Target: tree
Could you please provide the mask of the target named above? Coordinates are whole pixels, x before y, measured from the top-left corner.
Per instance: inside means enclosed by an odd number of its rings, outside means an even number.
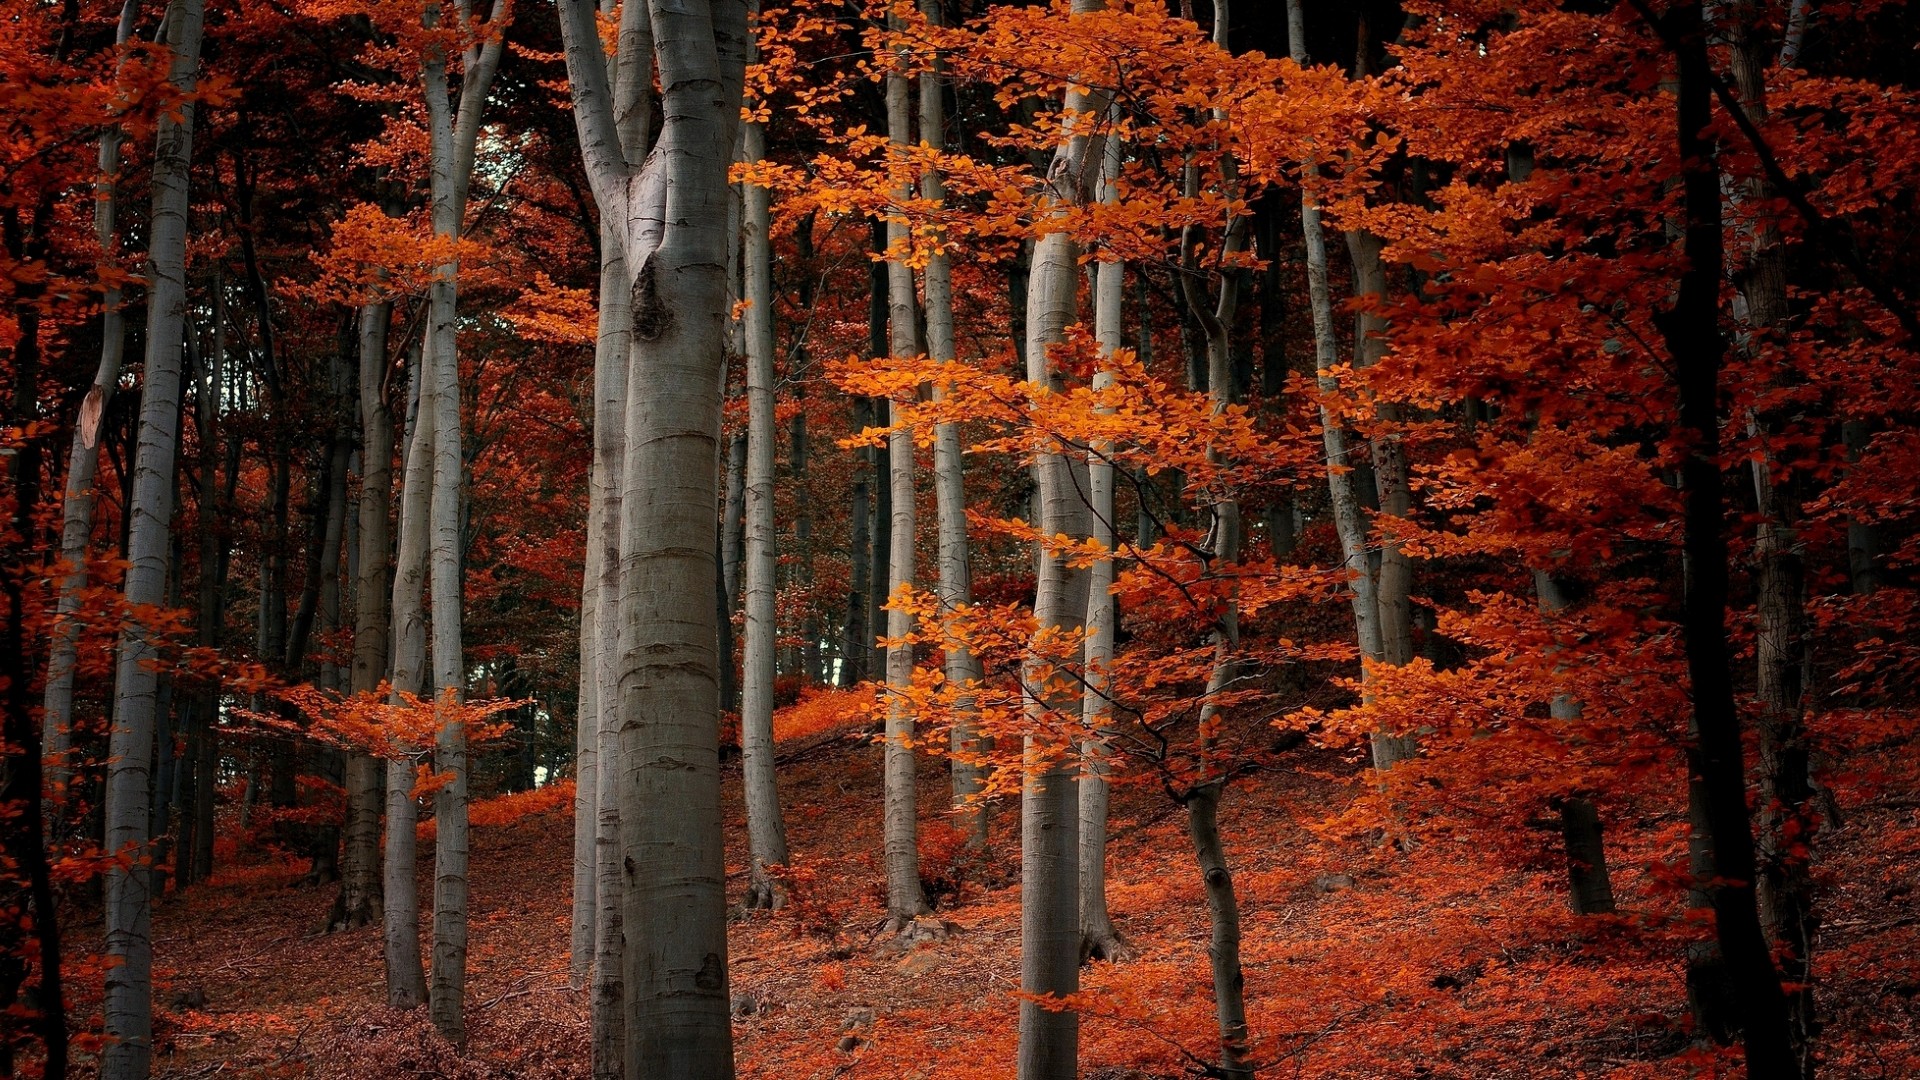
[[[748,428],[744,483],[745,555],[745,632],[741,711],[743,772],[750,838],[750,876],[746,907],[775,909],[782,902],[767,867],[786,865],[790,859],[775,777],[773,723],[776,640],[776,560],[774,527],[775,389],[775,334],[773,305],[771,192],[767,187],[750,181],[742,183],[745,303],[744,328],[747,368]],[[767,155],[765,125],[757,122],[742,125],[743,161],[752,166]]]
[[[43,699],[45,744],[50,763],[48,779],[55,811],[65,802],[69,773],[67,757],[71,748],[72,700],[80,628],[73,616],[80,609],[80,594],[89,581],[88,561],[95,502],[94,486],[100,455],[99,436],[107,407],[118,384],[126,341],[121,288],[109,285],[102,297],[100,362],[76,424],[70,450],[62,512],[60,556],[66,570],[60,581],[56,618],[66,617],[55,626]],[[95,184],[94,230],[102,251],[112,251],[116,237],[117,183],[124,137],[117,126],[110,126],[100,135],[98,160],[100,177]],[[115,38],[116,47],[123,50],[132,37],[138,7],[130,0],[122,8]]]
[[[720,374],[724,343],[727,175],[743,92],[747,27],[744,3],[650,4],[652,49],[662,88],[663,126],[643,165],[624,149],[591,11],[575,0],[560,5],[568,71],[586,171],[603,218],[617,223],[618,242],[635,279],[622,521],[620,740],[618,767],[625,883],[627,1068],[726,1078],[733,1074],[726,964],[724,872],[719,831],[717,634],[714,607]]]
[[[885,786],[883,843],[887,882],[889,931],[912,935],[918,919],[929,911],[920,880],[914,740],[915,722],[908,694],[913,672],[912,615],[905,608],[890,602],[886,614],[885,674],[888,691],[884,769]],[[903,424],[900,409],[892,408],[887,446],[891,518],[887,581],[888,597],[914,586],[916,572],[916,523],[915,444],[912,426]],[[904,218],[891,214],[887,219],[888,262],[887,315],[889,354],[895,358],[920,355],[919,316],[913,269],[903,258],[909,231]],[[899,153],[912,144],[913,104],[905,50],[897,50],[896,67],[887,74],[885,97],[889,144]],[[914,194],[910,180],[895,187],[895,198],[904,203]]]
[[[177,113],[162,117],[157,129],[148,264],[148,311],[144,373],[128,545],[129,565],[124,584],[125,601],[136,610],[156,611],[165,601],[174,495],[174,460],[178,446],[183,330],[186,305],[186,243],[191,207],[188,187],[203,20],[201,0],[170,0],[164,23],[170,82],[183,99]],[[150,1072],[152,1046],[151,909],[147,870],[158,675],[152,663],[157,651],[141,621],[132,621],[120,640],[105,813],[107,850],[119,856],[107,871],[105,909],[108,966],[104,1002],[105,1032],[110,1041],[102,1056],[101,1074],[110,1080],[143,1080]]]
[[[1684,189],[1683,268],[1673,305],[1658,321],[1676,370],[1680,426],[1689,448],[1681,468],[1687,574],[1683,618],[1692,718],[1688,756],[1692,792],[1698,801],[1693,826],[1702,830],[1713,877],[1703,886],[1711,902],[1719,947],[1731,975],[1749,1073],[1756,1077],[1796,1077],[1804,1074],[1793,1048],[1787,1000],[1758,916],[1758,870],[1746,794],[1741,725],[1734,693],[1726,627],[1728,578],[1720,452],[1719,383],[1725,347],[1719,324],[1723,248],[1720,176],[1710,135],[1712,77],[1702,5],[1681,0],[1654,24],[1675,51],[1678,144]]]
[[[1078,804],[1072,748],[1048,732],[1047,712],[1067,706],[1065,678],[1048,657],[1047,639],[1078,632],[1087,611],[1088,575],[1070,568],[1066,559],[1046,545],[1057,537],[1075,541],[1087,533],[1084,462],[1055,449],[1037,449],[1033,467],[1039,507],[1034,657],[1021,674],[1032,731],[1025,739],[1022,811],[1022,992],[1039,997],[1065,997],[1077,991],[1080,954]],[[1026,360],[1028,381],[1058,393],[1066,385],[1050,354],[1074,319],[1077,281],[1073,234],[1055,227],[1037,235],[1026,300]],[[1085,201],[1101,160],[1094,128],[1104,107],[1087,89],[1070,85],[1065,94],[1062,138],[1043,182],[1044,205],[1056,211]],[[1078,1018],[1075,1012],[1028,998],[1021,1004],[1019,1066],[1021,1080],[1054,1080],[1077,1076]],[[1103,0],[1074,0],[1072,14],[1083,15],[1104,9]]]
[[[349,691],[356,694],[374,694],[388,674],[390,581],[389,572],[394,425],[389,405],[388,377],[392,367],[388,353],[388,335],[393,313],[391,301],[382,300],[361,305],[358,321],[361,486],[358,505],[358,571],[354,586],[354,646]],[[382,918],[379,842],[381,813],[379,765],[370,754],[350,754],[347,763],[347,810],[342,888],[338,912],[330,922],[335,929],[351,929],[378,921]]]

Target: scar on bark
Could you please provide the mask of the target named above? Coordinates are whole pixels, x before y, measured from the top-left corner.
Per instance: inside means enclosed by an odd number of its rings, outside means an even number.
[[[637,340],[656,341],[666,333],[671,323],[671,313],[659,297],[653,260],[647,259],[642,265],[633,283],[631,297],[632,331]]]

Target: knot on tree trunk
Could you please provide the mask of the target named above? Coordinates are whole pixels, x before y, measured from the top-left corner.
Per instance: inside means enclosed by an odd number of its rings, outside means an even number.
[[[643,262],[634,280],[631,292],[632,331],[636,339],[644,341],[656,341],[664,335],[671,323],[671,314],[659,296],[654,260],[650,258]]]

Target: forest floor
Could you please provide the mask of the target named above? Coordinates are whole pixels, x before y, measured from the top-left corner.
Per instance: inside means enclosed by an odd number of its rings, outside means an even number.
[[[1243,912],[1246,989],[1260,1077],[1727,1076],[1726,1063],[1688,1037],[1682,972],[1658,919],[1578,920],[1565,913],[1552,832],[1520,840],[1540,857],[1509,871],[1488,870],[1482,842],[1442,835],[1423,841],[1411,857],[1323,825],[1363,788],[1355,757],[1303,747],[1281,754],[1231,785],[1220,813]],[[572,813],[554,800],[518,796],[475,818],[467,1045],[457,1051],[433,1034],[424,1008],[404,1013],[385,1007],[379,928],[320,934],[335,888],[293,885],[300,868],[281,860],[236,869],[164,900],[155,915],[157,1077],[543,1078],[588,1076],[588,993],[567,988]],[[970,864],[951,828],[928,825],[926,877],[971,879],[937,901],[954,933],[903,952],[874,936],[885,909],[879,885],[879,750],[856,731],[783,748],[782,789],[796,862],[794,903],[779,913],[736,914],[730,933],[738,1069],[743,1077],[1011,1077],[1016,1036],[1019,914],[1017,813],[1007,807],[996,817],[992,857]],[[1156,786],[1120,790],[1113,809],[1110,904],[1135,956],[1084,968],[1083,1076],[1111,1080],[1194,1075],[1217,1054],[1207,961],[1208,917],[1180,806]],[[1911,806],[1861,809],[1825,850],[1827,921],[1820,1007],[1831,1049],[1824,1077],[1920,1076],[1920,929],[1916,929]],[[1614,873],[1623,911],[1670,909],[1654,860],[1623,852]],[[745,837],[735,760],[727,771],[730,892],[742,891]],[[921,768],[922,821],[940,822],[946,782],[938,760]],[[423,866],[421,897],[431,897],[431,866]]]

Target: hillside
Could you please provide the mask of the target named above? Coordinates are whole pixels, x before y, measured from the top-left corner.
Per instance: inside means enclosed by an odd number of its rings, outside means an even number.
[[[1680,966],[1641,919],[1581,923],[1564,914],[1546,832],[1538,867],[1492,874],[1471,847],[1435,838],[1406,855],[1310,830],[1351,798],[1359,763],[1302,747],[1234,784],[1222,810],[1234,838],[1260,838],[1231,848],[1244,920],[1247,986],[1261,1077],[1729,1076],[1710,1053],[1689,1049]],[[299,868],[271,860],[170,897],[155,913],[156,953],[161,969],[156,1075],[171,1077],[534,1078],[587,1076],[587,996],[566,987],[571,814],[551,806],[475,831],[469,1045],[460,1053],[434,1036],[425,1014],[384,1007],[378,928],[318,935],[333,889],[289,886]],[[794,903],[780,913],[736,917],[731,933],[738,1061],[742,1077],[999,1077],[1012,1075],[1018,968],[1017,821],[1003,810],[996,824],[994,858],[969,869],[951,831],[927,828],[928,877],[969,872],[969,882],[940,901],[953,935],[903,954],[873,940],[883,907],[878,866],[879,753],[857,732],[783,746],[783,789],[797,860]],[[1212,1051],[1206,912],[1177,807],[1155,789],[1130,788],[1116,801],[1111,906],[1139,954],[1124,963],[1090,965],[1082,981],[1102,996],[1083,1022],[1083,1075],[1111,1080],[1190,1075]],[[1862,808],[1827,849],[1831,907],[1821,998],[1833,1052],[1826,1076],[1915,1076],[1920,940],[1900,851],[1887,850],[1908,808]],[[1670,905],[1643,866],[1617,868],[1623,910],[1653,915]],[[728,772],[730,867],[742,863],[737,763]],[[922,821],[935,821],[944,780],[935,761],[922,763]],[[476,821],[514,817],[514,807],[556,801],[521,795],[475,807]]]

